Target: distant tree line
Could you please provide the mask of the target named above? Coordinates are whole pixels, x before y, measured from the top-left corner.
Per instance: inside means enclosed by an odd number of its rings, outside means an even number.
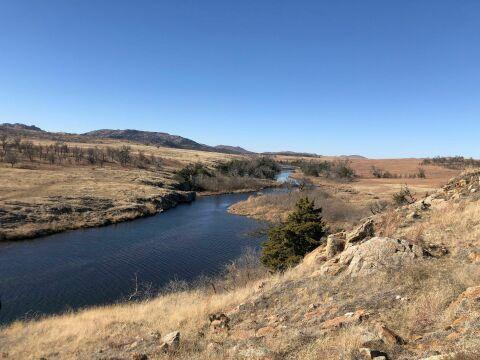
[[[301,170],[306,176],[323,177],[344,181],[351,181],[357,176],[354,170],[351,165],[351,161],[347,159],[339,159],[341,160],[329,161],[310,161],[300,160],[292,162],[291,164],[300,168]]]
[[[280,167],[273,159],[266,157],[260,157],[248,159],[236,159],[219,164],[211,168],[199,163],[187,165],[176,173],[175,178],[179,183],[179,187],[184,190],[199,191],[227,191],[247,188],[250,186],[253,188],[258,187],[258,180],[274,180],[276,176],[280,171]]]
[[[13,166],[22,161],[36,162],[61,165],[69,164],[82,165],[97,165],[103,167],[105,163],[119,164],[124,167],[128,166],[132,166],[140,168],[160,167],[161,163],[161,159],[152,154],[148,157],[142,150],[134,154],[129,146],[99,148],[97,147],[86,147],[70,146],[62,142],[56,142],[50,145],[38,144],[34,144],[32,141],[24,140],[19,136],[10,136],[2,133],[0,136],[0,160]]]
[[[447,157],[443,157],[437,156],[438,157],[424,159],[422,163],[424,165],[435,165],[440,166],[451,169],[458,170],[462,170],[469,167],[480,167],[480,161],[472,158],[465,158],[462,156]]]
[[[424,179],[426,178],[426,174],[425,169],[421,168],[421,167],[417,169],[417,172],[412,174],[402,174],[392,173],[376,167],[372,165],[371,170],[372,175],[376,178],[390,178],[388,179],[395,178],[419,178]]]

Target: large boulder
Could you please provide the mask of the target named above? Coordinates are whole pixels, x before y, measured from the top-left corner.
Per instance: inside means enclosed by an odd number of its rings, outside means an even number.
[[[330,274],[334,275],[340,272],[344,272],[349,275],[354,276],[363,276],[372,274],[378,271],[384,271],[388,269],[400,269],[423,257],[423,249],[416,245],[412,244],[405,240],[396,239],[384,237],[375,237],[362,243],[348,247],[340,254],[334,258],[328,261],[321,267],[320,272],[323,274]]]
[[[362,241],[370,237],[374,237],[374,223],[373,219],[370,219],[364,223],[357,228],[353,231],[347,234],[346,239],[346,247],[353,245]]]

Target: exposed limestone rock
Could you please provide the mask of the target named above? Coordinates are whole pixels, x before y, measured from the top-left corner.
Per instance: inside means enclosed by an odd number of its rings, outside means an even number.
[[[378,271],[389,269],[400,269],[418,259],[423,258],[423,250],[419,246],[411,244],[405,240],[394,239],[383,237],[375,237],[360,244],[348,247],[344,252],[324,264],[320,269],[320,273],[334,275],[342,271],[352,276],[360,276],[369,275]]]
[[[401,345],[405,344],[406,342],[405,340],[385,325],[381,323],[377,323],[376,326],[376,330],[378,334],[378,335],[384,343],[390,346],[393,346],[398,344]]]
[[[166,335],[162,338],[163,343],[160,347],[162,351],[171,350],[176,350],[178,347],[180,343],[180,333],[179,331],[175,331]]]
[[[387,360],[388,358],[386,353],[368,348],[361,348],[360,347],[359,352],[363,359],[368,360]]]
[[[341,316],[325,321],[321,324],[321,328],[329,330],[337,329],[349,325],[357,324],[369,316],[369,315],[364,309],[360,309],[356,311],[351,313],[346,313],[345,315]]]
[[[336,255],[344,250],[345,244],[345,234],[343,233],[339,233],[337,234],[330,235],[327,237],[327,241],[325,253],[327,259],[331,259],[332,258]]]
[[[346,237],[346,243],[345,247],[348,247],[364,240],[369,237],[373,237],[374,235],[374,223],[373,219],[370,219],[364,223],[353,231],[347,234]]]

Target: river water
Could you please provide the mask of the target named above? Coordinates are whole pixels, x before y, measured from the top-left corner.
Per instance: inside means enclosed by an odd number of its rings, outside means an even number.
[[[160,288],[173,279],[191,281],[203,274],[209,276],[218,274],[226,263],[238,257],[246,247],[258,248],[264,239],[253,231],[259,228],[260,222],[228,213],[227,209],[230,205],[248,198],[252,193],[200,197],[191,204],[183,204],[155,216],[104,227],[72,231],[28,241],[0,244],[0,298],[2,305],[0,312],[0,324],[23,318],[30,318],[46,314],[52,314],[94,305],[110,304],[124,299],[135,290],[135,282],[151,284],[155,288]],[[288,172],[282,172],[278,178],[280,182],[288,179]]]

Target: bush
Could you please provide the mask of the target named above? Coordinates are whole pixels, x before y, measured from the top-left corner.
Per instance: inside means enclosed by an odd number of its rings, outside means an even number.
[[[392,195],[394,203],[399,206],[401,206],[414,203],[416,201],[415,194],[413,194],[406,184],[405,186],[403,186],[399,192],[395,193]]]
[[[355,172],[351,166],[351,162],[347,159],[343,160],[338,160],[333,162],[325,161],[318,162],[310,161],[296,161],[291,164],[299,167],[306,176],[312,176],[317,177],[324,176],[328,178],[344,181],[349,181],[353,180],[356,176]]]
[[[176,173],[175,178],[179,183],[179,189],[188,191],[199,190],[205,190],[199,183],[198,179],[204,177],[211,177],[213,176],[210,170],[206,167],[199,163],[188,165]]]
[[[280,167],[273,159],[266,157],[261,157],[249,160],[240,160],[236,159],[219,165],[215,168],[223,175],[239,177],[250,177],[262,179],[269,179],[273,180],[280,171]]]
[[[264,187],[267,180],[274,180],[280,169],[279,165],[271,159],[266,157],[262,157],[249,160],[234,160],[217,165],[214,169],[210,169],[201,164],[188,165],[176,173],[175,179],[179,182],[178,188],[182,190],[197,191],[233,191],[243,189],[255,189]]]
[[[418,168],[417,177],[423,179],[427,178],[426,177],[426,174],[424,169],[422,168]]]
[[[307,253],[312,251],[321,244],[326,233],[326,229],[321,214],[322,208],[315,208],[315,203],[306,197],[301,199],[297,202],[295,211],[289,216],[285,224],[273,227],[269,232],[269,238],[263,245],[263,250],[261,260],[264,265],[272,271],[283,271],[290,267],[299,263]]]

